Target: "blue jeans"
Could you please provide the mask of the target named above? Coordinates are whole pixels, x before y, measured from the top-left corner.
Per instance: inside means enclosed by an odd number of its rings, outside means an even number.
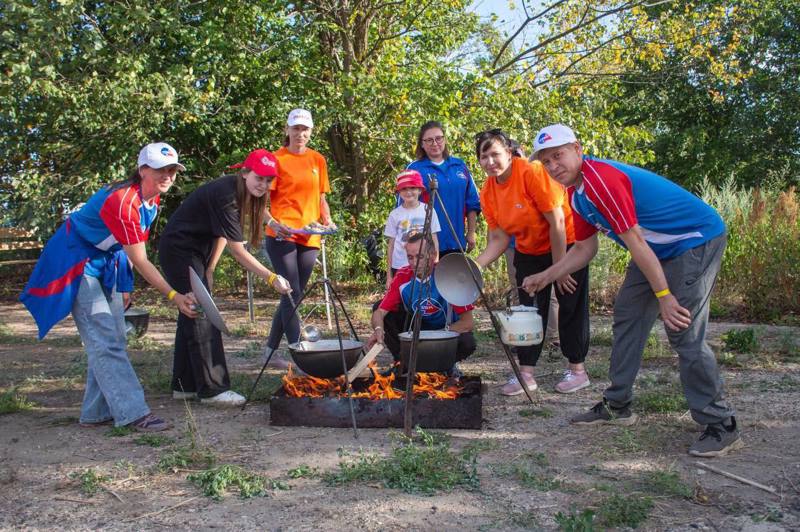
[[[113,419],[115,426],[124,426],[150,413],[142,387],[127,355],[122,295],[114,290],[110,295],[104,290],[99,279],[84,275],[72,308],[72,314],[87,354],[88,365],[86,386],[80,417],[81,423],[97,423]]]

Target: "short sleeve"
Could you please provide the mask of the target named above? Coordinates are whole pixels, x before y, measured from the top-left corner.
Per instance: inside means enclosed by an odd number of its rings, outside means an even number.
[[[394,277],[391,284],[379,306],[379,308],[388,312],[392,312],[400,309],[402,304],[402,297],[400,293],[400,287],[410,279],[413,273],[410,267],[407,266],[400,269]]]
[[[441,231],[441,227],[438,218],[437,214],[434,210],[431,214],[431,232],[434,233],[438,233]]]
[[[147,240],[149,232],[149,227],[143,227],[140,209],[142,204],[138,192],[138,188],[134,186],[129,186],[112,191],[104,202],[100,210],[100,216],[109,231],[121,245],[133,245]]]
[[[490,190],[490,178],[487,178],[487,180],[480,192],[480,202],[482,210],[482,213],[490,230],[496,229],[498,225],[495,214],[495,207],[493,199],[493,195]]]
[[[622,234],[638,223],[634,202],[632,186],[630,179],[625,173],[610,165],[585,160],[583,164],[585,177],[583,182],[587,197],[591,199],[609,223],[613,232],[618,235]]]
[[[240,213],[236,200],[236,180],[217,182],[226,189],[218,189],[214,187],[208,187],[206,191],[208,195],[205,199],[208,203],[208,213],[212,234],[216,237],[220,237],[233,242],[242,242],[244,239],[242,234]]]
[[[569,188],[569,196],[570,204],[572,207],[572,217],[576,241],[582,241],[587,239],[594,235],[597,231],[597,228],[590,224],[579,214],[572,201],[572,196],[574,193],[574,188]]]
[[[392,210],[389,215],[386,222],[384,229],[384,236],[392,238],[396,237],[394,229],[396,226],[395,214],[396,210]]]
[[[330,193],[330,185],[328,173],[327,168],[327,163],[325,158],[321,154],[318,156],[319,174],[320,193]]]
[[[550,212],[564,204],[564,190],[562,186],[553,181],[542,165],[537,161],[528,164],[525,170],[525,179],[526,189],[532,198],[538,210],[543,213]]]

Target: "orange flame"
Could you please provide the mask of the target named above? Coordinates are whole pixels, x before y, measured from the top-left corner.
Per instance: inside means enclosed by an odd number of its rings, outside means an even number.
[[[325,379],[309,376],[295,376],[290,363],[287,373],[282,379],[284,389],[287,395],[294,397],[346,397],[346,385],[344,376],[333,379]],[[442,374],[436,373],[417,373],[413,392],[416,397],[425,396],[435,399],[449,400],[456,399],[463,388]],[[367,390],[352,393],[352,398],[364,398],[373,400],[386,399],[404,399],[405,393],[392,387],[395,377],[394,372],[384,377],[377,371],[377,367],[373,361],[370,365],[373,376],[373,382]]]

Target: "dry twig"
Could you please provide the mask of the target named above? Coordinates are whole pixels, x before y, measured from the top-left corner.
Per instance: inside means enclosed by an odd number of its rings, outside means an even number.
[[[778,496],[778,494],[774,487],[767,486],[746,478],[734,474],[699,461],[695,463],[702,468],[732,479],[768,492]]]
[[[158,511],[152,512],[133,518],[127,520],[127,522],[135,521],[154,516],[167,512],[189,503],[190,502],[201,497],[202,496],[195,496],[190,498],[169,507],[162,509]]]

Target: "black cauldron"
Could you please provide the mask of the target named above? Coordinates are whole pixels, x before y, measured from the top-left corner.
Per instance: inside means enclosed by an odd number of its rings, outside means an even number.
[[[304,341],[290,344],[288,348],[297,367],[309,375],[321,378],[335,378],[344,374],[338,339],[324,339],[314,342]],[[342,339],[342,344],[347,370],[352,369],[358,361],[364,344],[358,341]]]
[[[445,330],[421,330],[418,337],[416,372],[433,372],[444,373],[449,371],[456,362],[459,333]],[[408,331],[398,334],[401,342],[401,360],[403,368],[407,368],[412,341],[412,332]]]
[[[126,333],[129,336],[140,338],[147,332],[149,323],[149,312],[145,310],[136,308],[129,308],[124,314]]]

